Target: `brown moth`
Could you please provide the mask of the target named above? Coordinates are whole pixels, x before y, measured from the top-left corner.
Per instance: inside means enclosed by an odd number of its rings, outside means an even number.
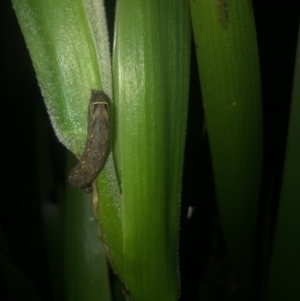
[[[108,149],[109,133],[109,107],[108,98],[103,91],[96,90],[92,90],[90,101],[88,106],[87,127],[87,138],[84,151],[78,163],[69,174],[68,181],[74,188],[84,188],[87,192],[91,192],[91,185],[94,181],[101,170],[105,161]]]

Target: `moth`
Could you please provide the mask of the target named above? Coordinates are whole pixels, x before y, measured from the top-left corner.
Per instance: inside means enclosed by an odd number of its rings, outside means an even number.
[[[91,193],[91,186],[104,165],[108,149],[109,135],[109,122],[110,112],[108,98],[103,91],[95,90],[91,90],[91,96],[88,107],[87,126],[87,138],[84,151],[78,163],[71,171],[68,178],[68,182],[75,188],[82,188]]]

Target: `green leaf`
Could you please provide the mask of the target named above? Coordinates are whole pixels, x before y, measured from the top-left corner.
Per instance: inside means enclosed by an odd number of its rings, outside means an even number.
[[[24,36],[36,73],[39,84],[57,137],[67,148],[77,155],[81,154],[86,141],[87,107],[92,89],[102,89],[111,97],[111,67],[108,41],[104,10],[102,2],[94,0],[87,1],[71,0],[62,1],[58,0],[12,0],[16,14]]]
[[[110,57],[105,15],[102,1],[94,0],[68,0],[64,1],[56,0],[31,0],[25,1],[13,0],[13,5],[36,71],[37,77],[55,133],[61,142],[74,153],[78,156],[82,153],[86,141],[87,109],[92,89],[103,89],[111,98],[112,92],[111,61]],[[110,292],[108,284],[106,260],[97,232],[97,222],[93,220],[90,196],[82,191],[77,191],[68,187],[66,196],[64,200],[64,237],[66,289],[66,296],[68,300],[110,300]],[[74,159],[71,164],[75,164]]]
[[[122,192],[122,213],[123,246],[122,279],[133,300],[178,300],[178,256],[177,252],[181,181],[188,101],[188,90],[190,27],[187,2],[181,1],[137,1],[117,2],[116,16],[113,71],[114,77],[114,91],[115,109],[113,122],[115,142],[113,150]],[[108,204],[100,201],[99,213],[103,232],[106,232],[109,224],[105,225],[105,211]]]
[[[196,1],[190,0],[191,12],[203,101],[212,159],[218,207],[223,231],[236,278],[241,300],[255,300],[256,270],[256,231],[257,209],[260,185],[262,158],[262,123],[260,77],[258,56],[253,15],[250,1],[230,0],[215,1],[209,0]]]

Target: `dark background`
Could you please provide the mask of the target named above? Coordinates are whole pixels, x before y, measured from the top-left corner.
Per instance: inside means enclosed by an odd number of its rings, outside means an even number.
[[[46,197],[53,203],[57,202],[58,192],[56,188],[65,185],[64,164],[66,150],[56,139],[46,112],[29,55],[10,1],[0,1],[0,22],[1,54],[0,58],[1,82],[1,156],[0,223],[0,253],[5,253],[25,274],[38,289],[45,300],[51,300],[51,292],[42,219],[42,203],[39,191],[37,139],[37,115],[41,114],[47,137],[50,142],[50,148],[55,177],[53,191]],[[264,183],[272,182],[275,198],[278,199],[282,170],[289,111],[297,36],[299,21],[300,1],[270,1],[253,0],[261,65],[263,94],[264,124]],[[199,102],[200,94],[199,82],[194,51],[192,49],[190,104],[184,172],[182,204],[183,209],[180,254],[182,281],[182,300],[195,300],[195,288],[198,282],[205,277],[205,268],[212,251],[211,246],[213,237],[219,241],[221,256],[226,257],[218,222],[207,137],[201,138],[203,125],[202,120],[203,112]],[[114,13],[113,3],[110,2],[111,7],[107,7],[110,31],[112,36]],[[185,220],[187,206],[197,207],[190,221]],[[3,295],[8,288],[3,280],[6,276],[0,271],[0,288]],[[227,283],[217,289],[227,291],[229,284]]]

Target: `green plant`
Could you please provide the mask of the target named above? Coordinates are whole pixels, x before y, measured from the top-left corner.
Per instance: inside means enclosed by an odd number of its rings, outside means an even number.
[[[266,299],[263,292],[259,291],[258,237],[257,233],[262,167],[262,109],[259,62],[253,13],[251,2],[235,0],[210,1],[186,1],[139,1],[117,1],[112,59],[110,55],[107,26],[103,1],[60,0],[12,0],[24,36],[31,56],[52,124],[60,141],[79,158],[82,153],[86,137],[86,113],[91,89],[104,90],[110,99],[111,119],[110,150],[104,167],[97,180],[92,193],[93,211],[98,223],[93,218],[88,195],[83,191],[77,191],[68,187],[60,193],[63,228],[61,242],[64,246],[64,295],[69,300],[111,300],[104,253],[96,233],[98,227],[110,263],[120,278],[127,298],[134,300],[176,300],[179,295],[178,262],[178,242],[181,183],[188,105],[191,23],[194,36],[206,123],[212,161],[219,215],[228,252],[225,262],[230,261],[236,280],[240,300]],[[299,223],[297,219],[299,194],[299,93],[299,57],[294,82],[294,92],[283,184],[268,291],[268,300],[285,299],[298,300],[299,263],[297,259],[299,248],[297,237]],[[217,293],[208,291],[208,297],[202,295],[198,300],[222,298]],[[76,162],[68,155],[67,171]],[[227,265],[222,262],[214,267],[218,272]],[[202,281],[199,291],[207,291],[207,286]],[[296,236],[286,235],[288,230]],[[289,263],[284,267],[282,260]]]

